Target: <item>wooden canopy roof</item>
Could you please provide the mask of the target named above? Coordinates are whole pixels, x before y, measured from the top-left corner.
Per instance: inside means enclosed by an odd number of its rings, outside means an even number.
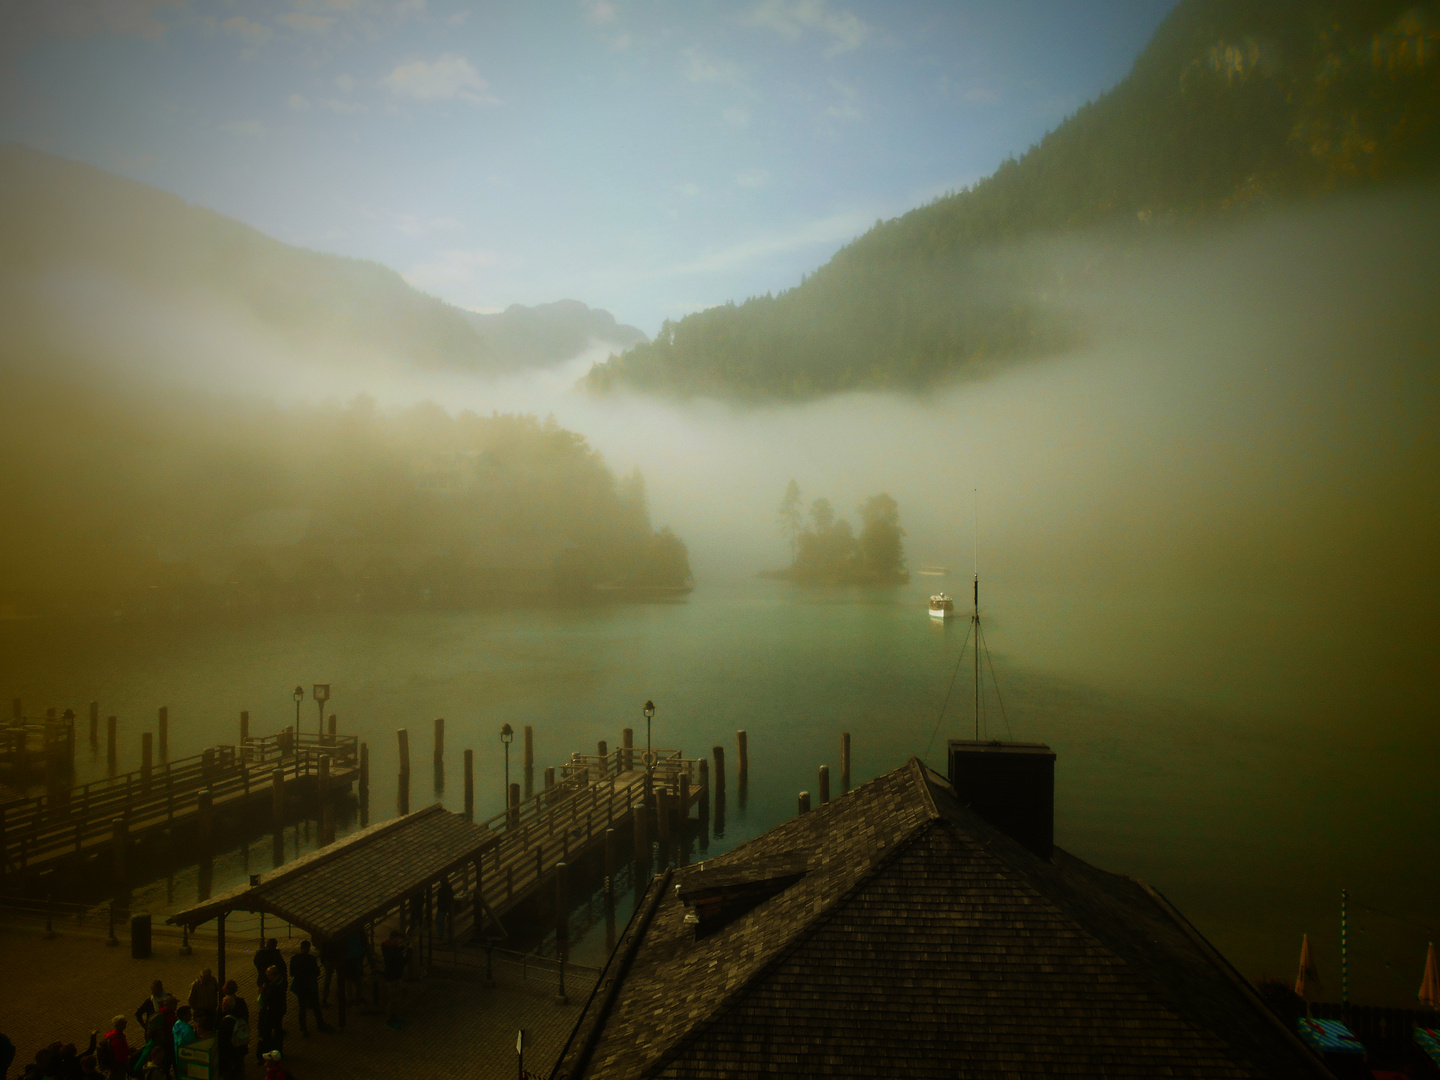
[[[962,805],[945,779],[912,762],[707,862],[670,871],[651,882],[552,1074],[552,1080],[664,1077],[897,1076],[974,1080],[1037,1075],[1319,1080],[1330,1076],[1323,1063],[1272,1015],[1245,981],[1163,897],[1137,881],[1099,870],[1057,848],[1044,860]],[[707,919],[706,905],[730,906]]]
[[[497,836],[436,804],[408,815],[368,827],[282,867],[257,876],[253,883],[239,886],[170,916],[166,922],[193,927],[233,910],[269,913],[322,938],[333,938],[395,908],[418,889],[469,862],[498,841]]]

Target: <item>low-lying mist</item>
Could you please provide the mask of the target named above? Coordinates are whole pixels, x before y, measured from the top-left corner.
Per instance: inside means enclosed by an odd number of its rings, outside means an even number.
[[[1301,706],[1315,715],[1379,716],[1412,731],[1440,640],[1440,449],[1437,438],[1440,325],[1440,199],[1426,191],[1308,206],[1141,242],[1096,236],[1032,245],[1004,257],[1028,262],[1040,297],[1066,308],[1085,330],[1085,346],[925,398],[855,394],[800,407],[741,410],[706,402],[672,404],[631,397],[592,400],[570,389],[603,348],[559,368],[497,380],[413,370],[394,358],[293,351],[223,305],[197,309],[120,289],[84,272],[48,279],[37,292],[11,295],[11,314],[29,321],[33,340],[12,341],[11,356],[97,357],[117,410],[129,400],[183,401],[197,430],[228,423],[227,410],[373,396],[382,408],[434,401],[450,411],[537,413],[585,436],[617,474],[642,469],[655,524],[671,526],[688,545],[699,588],[718,588],[789,558],[775,512],[788,480],[796,478],[806,500],[825,494],[843,514],[882,490],[898,499],[910,565],[950,567],[937,586],[967,594],[977,505],[979,562],[994,647],[1011,662],[1259,714]],[[72,509],[77,525],[86,518],[85,495],[77,491]]]

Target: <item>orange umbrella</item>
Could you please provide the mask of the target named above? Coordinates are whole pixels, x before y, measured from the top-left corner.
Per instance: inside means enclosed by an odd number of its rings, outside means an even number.
[[[1434,942],[1429,943],[1425,969],[1418,995],[1419,1000],[1433,1009],[1440,1008],[1440,966],[1437,962]]]
[[[1304,1000],[1312,982],[1317,988],[1321,981],[1316,967],[1312,959],[1308,942],[1308,935],[1302,935],[1302,947],[1300,957],[1300,965],[1294,987],[1295,993]]]

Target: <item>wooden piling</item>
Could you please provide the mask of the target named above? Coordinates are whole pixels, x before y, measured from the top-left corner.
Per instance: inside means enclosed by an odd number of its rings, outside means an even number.
[[[737,780],[740,787],[745,788],[748,783],[748,732],[740,729],[737,733],[737,752],[738,756],[737,769]]]
[[[613,881],[616,862],[615,855],[616,837],[614,828],[606,828],[604,835],[604,889],[607,895],[613,894],[614,888]]]
[[[168,760],[168,706],[161,706],[158,712],[158,752],[161,760]]]
[[[555,770],[553,766],[551,767],[546,767],[543,775],[544,789],[546,793],[546,805],[548,806],[553,799],[553,790],[555,787]]]
[[[337,736],[338,726],[337,715],[332,713],[328,716],[327,725],[328,745],[332,747],[337,746]]]
[[[89,742],[92,747],[98,747],[98,741],[99,703],[92,700],[89,704]]]
[[[798,813],[803,814],[809,812],[811,808],[811,800],[809,791],[800,791],[798,798]]]
[[[408,734],[408,729],[402,728],[397,730],[400,775],[408,777],[410,773],[410,764]]]
[[[250,719],[248,711],[242,710],[240,714],[240,743],[243,754],[243,749],[248,742],[250,737],[249,724]]]
[[[636,862],[643,862],[649,858],[650,850],[648,801],[632,811],[634,850],[634,858]]]
[[[627,727],[622,730],[621,770],[627,772],[633,770],[633,729]]]
[[[657,831],[657,837],[663,851],[670,840],[670,798],[668,794],[662,791],[656,790],[653,794],[653,801],[655,808]]]
[[[112,818],[112,847],[114,884],[119,888],[123,889],[127,882],[128,830],[126,819],[122,817]]]
[[[604,777],[608,772],[609,759],[608,750],[608,743],[604,740],[600,740],[597,745],[597,755],[600,760],[600,769],[601,777]]]
[[[557,956],[563,962],[568,956],[569,904],[568,865],[564,860],[555,865],[556,887],[556,912]],[[559,996],[564,997],[563,986]]]
[[[533,795],[534,761],[534,747],[533,726],[525,725],[523,729],[523,767],[524,795],[527,799]]]
[[[710,812],[710,796],[709,759],[703,757],[698,761],[700,790],[699,795],[699,816],[702,821],[708,820]]]
[[[322,846],[332,843],[334,839],[334,827],[331,794],[331,755],[322,753],[319,760],[318,786],[320,801],[320,842]]]
[[[473,821],[474,815],[474,802],[473,749],[468,748],[464,751],[463,759],[464,816],[468,820]]]
[[[679,779],[679,796],[678,817],[682,830],[689,815],[691,790],[690,785],[690,779],[688,773],[681,772]]]
[[[445,722],[443,718],[434,718],[434,741],[433,758],[436,766],[443,767]]]
[[[402,817],[408,815],[410,811],[409,804],[410,774],[407,772],[399,774],[397,786],[397,814]]]
[[[847,731],[841,734],[841,795],[849,793],[851,786],[851,734]]]
[[[370,780],[370,769],[368,747],[368,742],[360,742],[359,747],[359,763],[358,796],[362,806],[368,804]]]
[[[818,784],[819,800],[821,805],[827,804],[830,800],[830,784],[828,766],[820,766],[818,770]]]
[[[148,796],[151,790],[153,759],[153,748],[152,735],[149,731],[142,733],[142,742],[140,786],[142,795]]]
[[[711,749],[714,761],[714,789],[717,797],[723,797],[726,789],[725,768],[725,754],[723,746],[716,746]]]
[[[279,835],[284,826],[285,804],[285,791],[284,772],[282,768],[276,766],[271,775],[272,801],[272,822],[274,834]]]
[[[520,819],[521,787],[518,782],[510,784],[507,826],[511,828],[518,827]]]
[[[208,857],[213,850],[214,833],[213,828],[213,791],[209,786],[199,792],[197,798],[197,815],[199,839],[202,852]]]
[[[112,778],[115,774],[117,762],[117,728],[118,720],[116,716],[108,716],[107,721],[107,765],[108,773]]]

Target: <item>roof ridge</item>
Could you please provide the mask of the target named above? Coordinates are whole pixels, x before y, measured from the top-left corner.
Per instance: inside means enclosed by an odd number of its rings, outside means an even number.
[[[1317,1076],[1329,1080],[1334,1080],[1334,1075],[1312,1049],[1296,1032],[1287,1027],[1264,1002],[1254,988],[1204,936],[1163,895],[1142,880],[1131,878],[1157,907],[1241,993],[1250,1004],[1283,1034],[1292,1048],[1301,1051],[1301,1055]]]
[[[653,1077],[693,1043],[738,1001],[748,994],[755,985],[771,973],[834,916],[843,903],[869,884],[886,869],[923,834],[935,826],[940,819],[921,773],[918,779],[931,815],[912,827],[897,840],[889,852],[855,880],[848,889],[836,895],[808,919],[768,960],[756,967],[745,981],[723,996],[704,1018],[691,1025],[685,1035],[656,1057],[638,1076]]]

